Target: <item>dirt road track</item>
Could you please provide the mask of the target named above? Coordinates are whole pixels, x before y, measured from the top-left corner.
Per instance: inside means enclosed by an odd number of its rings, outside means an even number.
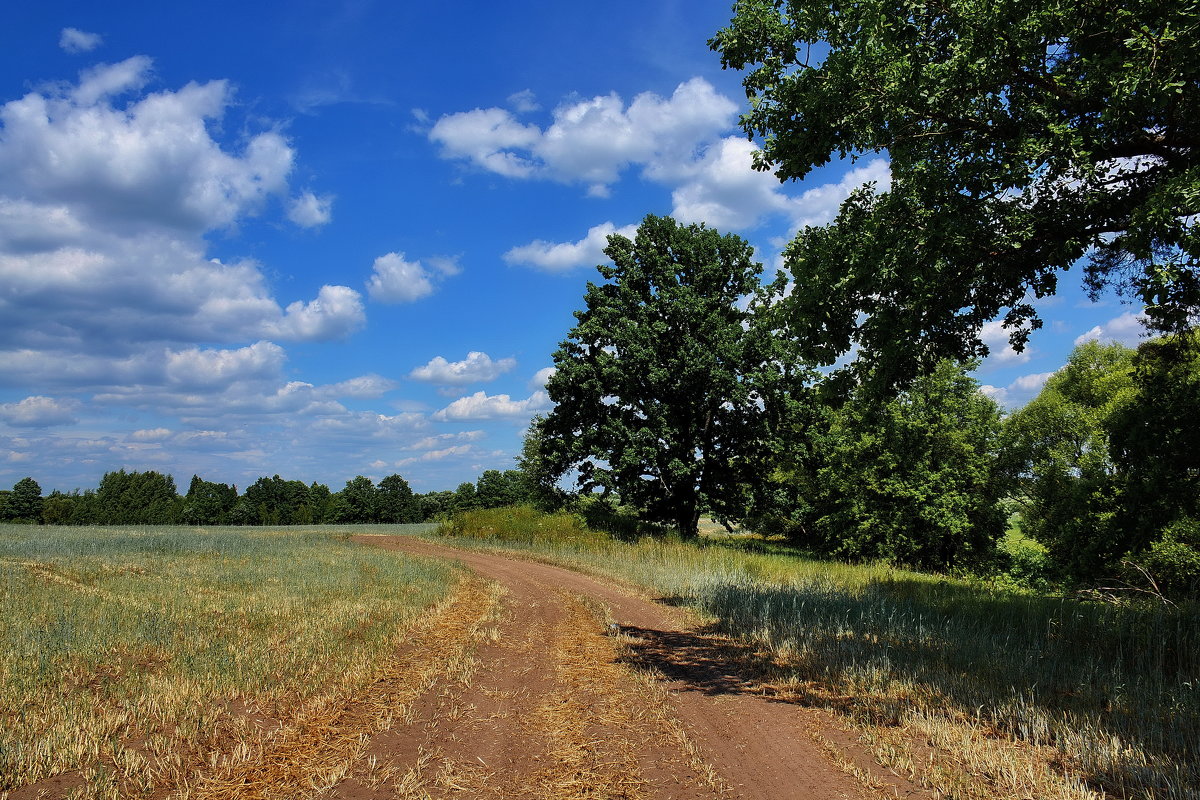
[[[738,798],[828,800],[837,798],[926,797],[928,792],[877,766],[826,712],[781,701],[768,693],[729,656],[730,643],[692,628],[677,611],[570,570],[486,553],[460,550],[409,537],[363,536],[359,542],[416,555],[458,560],[484,578],[498,582],[508,594],[492,640],[477,652],[478,668],[468,684],[431,691],[421,702],[412,725],[380,735],[369,747],[373,758],[418,763],[438,778],[423,781],[423,791],[434,797]],[[334,791],[341,798],[390,797],[351,777]],[[594,604],[602,604],[618,627],[605,632],[594,616]],[[829,749],[866,779],[856,778],[835,763]]]

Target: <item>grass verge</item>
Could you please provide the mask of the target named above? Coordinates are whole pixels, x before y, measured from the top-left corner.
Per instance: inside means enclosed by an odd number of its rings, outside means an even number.
[[[1200,619],[1194,607],[1112,606],[999,591],[880,565],[858,566],[757,553],[711,544],[650,539],[625,544],[588,530],[569,515],[542,515],[524,508],[465,514],[440,530],[464,543],[504,549],[640,585],[672,602],[688,605],[713,619],[713,628],[766,649],[779,672],[772,678],[798,700],[834,709],[854,721],[880,760],[952,798],[1084,798],[1104,796],[1161,800],[1194,800],[1200,796]]]
[[[349,544],[343,531],[326,529],[168,528],[95,528],[0,526],[0,794],[58,775],[83,798],[133,797],[182,784],[198,765],[233,758],[267,733],[284,728],[330,701],[369,685],[424,611],[446,597],[458,576],[451,567]]]

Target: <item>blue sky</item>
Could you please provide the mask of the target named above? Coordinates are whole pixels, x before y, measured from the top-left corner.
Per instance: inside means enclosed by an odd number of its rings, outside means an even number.
[[[735,124],[744,103],[739,74],[723,72],[705,41],[729,19],[729,2],[506,3],[39,3],[9,8],[0,37],[0,488],[30,474],[47,490],[95,487],[104,471],[120,468],[170,472],[184,489],[192,474],[244,487],[263,474],[323,482],[337,490],[354,475],[403,474],[418,491],[451,488],[489,468],[510,468],[530,416],[549,407],[541,385],[611,231],[629,232],[646,213],[667,214],[745,236],[771,271],[796,227],[828,221],[848,191],[865,181],[888,182],[887,158],[873,155],[820,169],[799,185],[749,170],[751,147]],[[1090,304],[1068,273],[1027,353],[1008,352],[997,324],[985,331],[996,351],[977,373],[986,390],[1011,407],[1028,400],[1082,336],[1137,342],[1135,310],[1114,301]]]

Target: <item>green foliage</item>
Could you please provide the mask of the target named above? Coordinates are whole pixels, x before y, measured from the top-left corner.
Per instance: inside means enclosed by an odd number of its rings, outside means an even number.
[[[1138,544],[1128,529],[1123,529],[1116,519],[1122,482],[1109,453],[1109,423],[1115,411],[1134,402],[1133,351],[1121,345],[1086,342],[1075,348],[1065,367],[1050,378],[1036,398],[1009,418],[1006,424],[1006,453],[1017,479],[1023,531],[1047,546],[1053,561],[1078,578],[1094,577]]]
[[[1200,599],[1200,523],[1193,519],[1181,519],[1167,528],[1161,539],[1153,543],[1139,559],[1137,564],[1149,573],[1158,589],[1167,597]]]
[[[511,506],[507,507],[457,512],[441,523],[436,532],[443,536],[506,543],[538,544],[555,543],[570,543],[579,544],[607,538],[586,528],[575,515],[563,513],[547,514],[527,506]]]
[[[421,518],[420,508],[408,482],[398,474],[393,474],[381,480],[377,490],[376,501],[379,523],[403,524],[419,522]]]
[[[172,476],[152,471],[139,472],[122,470],[108,472],[102,477],[94,499],[93,521],[100,524],[119,525],[158,524],[174,524],[180,521],[182,505]]]
[[[205,481],[194,474],[184,501],[183,520],[186,524],[199,525],[221,525],[229,522],[229,514],[237,501],[237,491],[233,486]]]
[[[340,524],[361,524],[375,522],[378,518],[378,492],[370,479],[360,475],[348,481],[342,491],[338,492],[333,501],[329,521]]]
[[[3,519],[13,522],[30,523],[38,523],[42,521],[43,500],[41,486],[31,477],[26,477],[19,480],[13,487],[4,504],[3,511]]]
[[[923,569],[943,569],[981,561],[989,556],[995,541],[1004,530],[1004,517],[999,502],[1005,491],[1005,481],[995,465],[1001,419],[997,405],[979,392],[976,382],[957,364],[943,362],[935,372],[916,381],[911,388],[886,402],[863,389],[839,409],[830,410],[827,427],[821,434],[808,434],[815,440],[811,482],[807,485],[808,535],[797,542],[818,551],[852,559],[880,558]]]
[[[763,376],[771,371],[772,338],[743,307],[744,299],[759,292],[760,265],[751,262],[752,249],[744,240],[697,225],[681,226],[671,219],[647,215],[633,240],[611,235],[605,252],[614,264],[597,266],[606,283],[588,285],[584,310],[575,313],[578,322],[554,356],[556,371],[546,386],[555,407],[539,428],[557,475],[576,468],[582,490],[619,494],[622,503],[636,507],[648,521],[671,523],[684,535],[695,535],[702,508],[721,514],[734,514],[751,460],[748,456],[761,440]]]
[[[807,359],[828,365],[857,346],[859,364],[889,383],[906,380],[946,356],[958,360],[987,354],[979,335],[982,324],[1002,314],[1017,347],[1041,324],[1030,299],[1054,293],[1059,273],[1086,257],[1086,283],[1094,293],[1110,283],[1138,295],[1154,325],[1171,332],[1186,328],[1200,306],[1200,229],[1194,220],[1200,206],[1200,68],[1194,44],[1200,36],[1200,8],[1193,2],[1146,0],[1108,4],[1010,0],[996,2],[895,0],[831,4],[814,0],[738,0],[733,21],[710,42],[727,68],[749,70],[743,82],[751,105],[741,124],[763,146],[756,163],[784,180],[802,178],[834,157],[887,151],[893,178],[886,191],[853,193],[831,226],[802,230],[783,256],[797,288],[785,302],[792,330]]]

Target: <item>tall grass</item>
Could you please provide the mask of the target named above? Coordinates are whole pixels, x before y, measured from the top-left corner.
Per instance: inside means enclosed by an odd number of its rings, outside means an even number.
[[[133,796],[160,786],[241,728],[280,723],[315,698],[343,692],[368,680],[379,656],[397,646],[415,615],[445,596],[455,575],[449,567],[350,544],[339,529],[115,528],[0,526],[0,793],[62,772],[78,775],[88,796]]]
[[[443,530],[636,583],[711,616],[717,629],[767,647],[798,689],[872,727],[907,726],[938,746],[950,746],[959,738],[1005,739],[1048,752],[1058,797],[1102,792],[1119,798],[1200,798],[1200,617],[1194,607],[1116,606],[993,591],[946,578],[903,571],[883,565],[859,566],[750,552],[714,544],[651,539],[625,544],[588,531],[569,515],[544,516],[520,509],[467,515]],[[1002,789],[1012,795],[1049,796],[1050,786],[1019,777],[1006,782],[992,774],[986,785],[939,787],[953,796],[987,796]],[[981,772],[1022,772],[1012,747],[1005,753],[960,753],[959,761]]]

